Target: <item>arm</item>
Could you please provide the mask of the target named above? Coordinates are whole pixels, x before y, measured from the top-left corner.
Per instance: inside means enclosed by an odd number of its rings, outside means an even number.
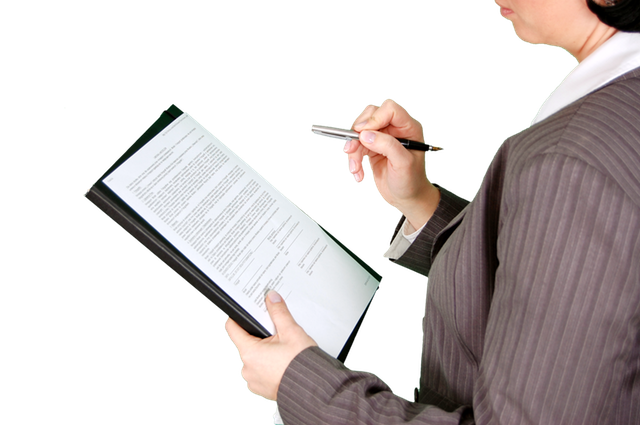
[[[304,351],[292,361],[282,380],[278,394],[278,409],[286,424],[299,425],[331,424],[336,425],[413,424],[431,424],[436,425],[472,423],[472,412],[469,406],[460,406],[450,413],[434,406],[410,402],[393,394],[387,385],[374,375],[369,373],[352,371],[315,346]]]
[[[614,180],[578,160],[560,155],[542,155],[530,162],[505,185],[497,247],[499,265],[496,274],[474,402],[475,420],[538,423],[636,423],[632,418],[640,419],[638,399],[640,384],[640,297],[638,249],[640,242],[640,210]]]
[[[306,349],[291,362],[283,378],[278,397],[280,411],[287,424],[329,423],[342,424],[410,423],[415,424],[500,423],[554,424],[559,423],[636,423],[640,415],[638,392],[640,385],[640,309],[639,264],[637,254],[640,243],[640,210],[614,182],[580,162],[566,158],[560,165],[556,156],[535,163],[521,173],[519,181],[507,189],[498,243],[500,266],[496,272],[490,312],[484,331],[484,351],[478,354],[478,369],[471,405],[453,405],[445,410],[433,406],[408,402],[395,396],[383,382],[371,374],[351,371],[316,348]]]
[[[398,209],[415,229],[421,228],[429,219],[436,209],[440,198],[440,192],[426,177],[424,152],[406,150],[395,138],[399,137],[424,142],[421,124],[414,119],[401,107],[391,100],[387,100],[380,107],[368,106],[356,120],[353,128],[360,133],[360,139],[347,142],[345,149],[349,159],[349,169],[359,183],[364,177],[362,162],[364,156],[368,156],[375,183],[380,193],[387,202]]]
[[[394,137],[401,137],[424,142],[421,124],[410,116],[404,109],[391,100],[387,100],[380,107],[368,106],[356,120],[353,129],[360,132],[360,139],[347,142],[345,149],[349,157],[349,168],[358,183],[365,177],[362,162],[364,156],[368,155],[375,183],[380,193],[387,202],[398,209],[404,215],[393,236],[398,233],[405,221],[414,229],[424,228],[412,246],[395,262],[421,274],[427,275],[431,265],[431,250],[437,234],[469,203],[445,190],[441,190],[428,180],[425,170],[425,152],[410,151],[401,146]]]
[[[416,239],[400,258],[392,260],[398,264],[423,275],[428,276],[431,266],[433,260],[432,255],[432,250],[436,240],[441,231],[467,206],[469,202],[461,198],[440,187],[441,199],[433,215],[424,227]],[[394,234],[394,239],[404,223],[405,218],[403,217],[397,227]]]

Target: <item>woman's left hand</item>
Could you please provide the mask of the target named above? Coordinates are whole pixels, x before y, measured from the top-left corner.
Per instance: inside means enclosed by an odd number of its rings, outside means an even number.
[[[276,400],[278,389],[286,368],[295,357],[306,348],[317,345],[313,339],[296,323],[280,295],[274,291],[270,291],[267,295],[265,302],[270,316],[276,327],[276,335],[263,339],[250,335],[232,319],[228,319],[225,327],[230,337],[237,348],[244,366],[242,370],[242,376],[247,381],[249,390],[270,400]]]

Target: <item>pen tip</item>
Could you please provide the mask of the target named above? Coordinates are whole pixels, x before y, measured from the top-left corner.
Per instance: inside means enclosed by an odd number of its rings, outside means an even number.
[[[430,149],[433,151],[439,151],[444,149],[440,147],[435,147],[435,146]]]

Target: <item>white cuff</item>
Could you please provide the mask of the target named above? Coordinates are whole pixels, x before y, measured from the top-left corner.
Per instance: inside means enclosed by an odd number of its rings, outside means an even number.
[[[397,259],[402,256],[415,240],[424,227],[424,225],[416,231],[406,219],[405,220],[402,227],[393,240],[389,248],[384,254],[384,258]],[[410,235],[405,233],[410,232]]]
[[[426,224],[426,222],[420,229],[416,230],[415,230],[411,224],[406,220],[405,219],[405,223],[404,223],[400,233],[402,233],[404,237],[407,240],[411,243],[413,243]]]

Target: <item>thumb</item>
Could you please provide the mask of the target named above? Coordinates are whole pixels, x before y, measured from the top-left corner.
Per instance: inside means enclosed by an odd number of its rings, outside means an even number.
[[[385,133],[374,131],[365,130],[360,133],[360,140],[363,146],[376,153],[383,155],[389,160],[390,160],[394,167],[401,167],[410,165],[413,161],[412,154],[394,137]]]
[[[276,333],[281,333],[286,331],[297,325],[290,312],[283,298],[274,290],[267,291],[265,302],[270,316],[276,328]]]

